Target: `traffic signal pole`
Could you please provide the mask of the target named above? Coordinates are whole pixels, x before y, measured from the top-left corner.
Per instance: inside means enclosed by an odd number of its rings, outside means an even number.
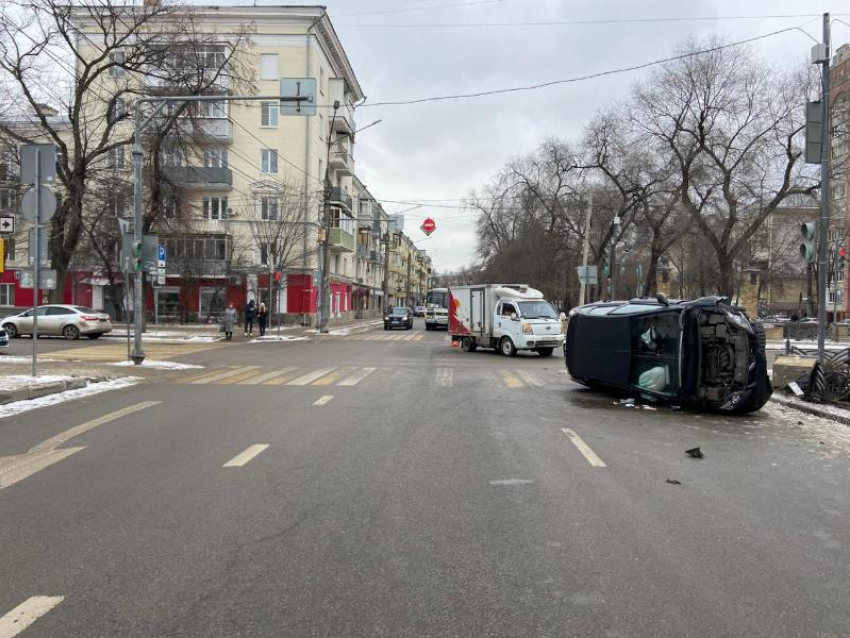
[[[822,92],[821,101],[822,115],[821,144],[821,189],[818,264],[818,360],[822,365],[824,361],[826,326],[826,306],[827,278],[829,254],[828,247],[829,210],[830,148],[830,138],[829,134],[830,126],[829,112],[830,94],[830,39],[830,13],[823,13],[823,45],[825,49],[823,58],[820,63],[822,67]]]

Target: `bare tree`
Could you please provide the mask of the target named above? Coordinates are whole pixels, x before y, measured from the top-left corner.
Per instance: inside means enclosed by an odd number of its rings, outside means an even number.
[[[634,89],[633,123],[644,131],[646,142],[654,144],[659,153],[670,154],[678,173],[682,206],[714,251],[718,270],[715,286],[721,294],[731,296],[734,290],[734,263],[750,239],[774,209],[788,197],[813,192],[820,185],[803,164],[800,134],[803,129],[802,108],[811,87],[807,74],[798,70],[782,73],[757,59],[748,47],[721,48],[722,42],[711,40],[686,44],[683,52],[688,55],[665,65],[647,81]]]
[[[164,2],[135,4],[111,0],[94,0],[82,6],[55,0],[7,0],[0,18],[0,113],[7,117],[0,122],[0,140],[17,145],[36,142],[55,144],[59,151],[57,173],[64,197],[51,223],[50,253],[53,266],[57,271],[57,287],[51,294],[54,301],[63,297],[66,275],[75,251],[85,234],[84,221],[95,169],[111,154],[129,145],[134,140],[131,100],[150,91],[151,80],[167,80],[181,91],[200,94],[221,89],[223,77],[229,77],[239,66],[238,57],[248,39],[247,29],[239,33],[217,34],[201,28],[191,7]],[[172,125],[187,107],[183,105],[166,114]],[[151,200],[156,208],[161,199],[153,188]],[[164,138],[162,126],[151,139]]]

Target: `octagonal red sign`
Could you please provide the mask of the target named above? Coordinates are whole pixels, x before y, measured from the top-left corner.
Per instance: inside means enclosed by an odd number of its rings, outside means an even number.
[[[436,223],[432,218],[428,217],[423,222],[420,228],[421,228],[422,232],[428,235],[432,234],[436,229]]]

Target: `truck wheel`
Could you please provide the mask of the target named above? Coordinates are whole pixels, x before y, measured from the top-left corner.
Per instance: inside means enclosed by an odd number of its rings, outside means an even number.
[[[477,348],[477,345],[473,339],[468,337],[464,337],[461,343],[462,349],[466,352],[475,352]]]
[[[501,341],[499,345],[499,350],[503,356],[513,357],[517,355],[517,351],[515,346],[509,337],[504,337]]]
[[[548,357],[552,355],[554,351],[554,348],[541,348],[536,351],[543,357]]]

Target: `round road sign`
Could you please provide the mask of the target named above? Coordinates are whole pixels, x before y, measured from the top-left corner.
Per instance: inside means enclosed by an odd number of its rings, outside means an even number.
[[[57,203],[54,193],[47,187],[42,185],[39,190],[39,201],[40,213],[37,217],[36,204],[35,187],[30,187],[24,194],[21,200],[20,206],[21,212],[25,220],[30,223],[44,223],[50,220],[55,215]]]
[[[436,223],[432,218],[428,217],[423,222],[421,226],[422,232],[429,236],[436,230]]]

